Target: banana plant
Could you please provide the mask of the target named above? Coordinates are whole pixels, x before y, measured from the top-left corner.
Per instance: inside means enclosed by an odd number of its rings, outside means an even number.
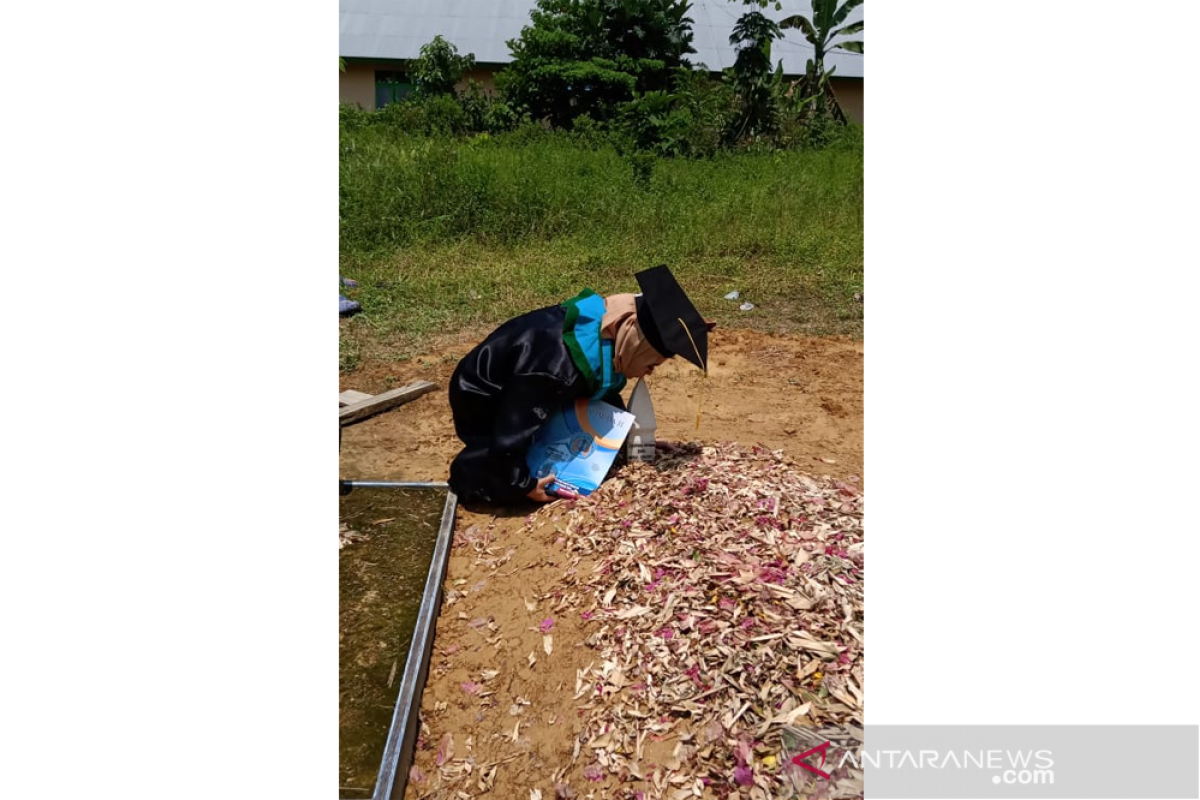
[[[814,57],[808,61],[805,79],[805,94],[818,97],[817,108],[823,112],[825,108],[824,104],[825,84],[832,71],[826,72],[824,64],[825,55],[829,50],[839,49],[860,54],[864,53],[862,40],[844,40],[833,42],[836,37],[852,36],[863,32],[865,22],[861,21],[842,26],[852,10],[862,4],[863,0],[845,0],[839,7],[838,0],[812,0],[812,19],[799,14],[787,17],[779,22],[780,29],[799,29],[814,49]]]

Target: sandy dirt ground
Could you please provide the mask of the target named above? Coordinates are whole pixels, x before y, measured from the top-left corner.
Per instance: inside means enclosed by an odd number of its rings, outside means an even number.
[[[517,509],[459,509],[445,592],[421,713],[422,727],[406,798],[498,797],[525,800],[538,791],[544,800],[556,798],[556,785],[568,787],[559,796],[631,797],[652,787],[590,782],[581,775],[581,762],[571,762],[579,732],[575,695],[576,672],[591,661],[580,619],[566,611],[558,584],[565,570],[576,568],[563,556],[552,513],[542,513],[530,524],[532,505]],[[709,378],[679,358],[667,363],[650,378],[661,441],[730,441],[782,450],[804,471],[863,485],[863,342],[855,339],[772,336],[749,331],[718,329],[711,334]],[[399,362],[372,362],[342,377],[341,388],[375,393],[416,380],[433,380],[439,389],[399,408],[343,430],[339,477],[358,480],[446,480],[449,462],[458,451],[445,388],[457,360],[486,332],[481,330],[440,344],[435,354]],[[647,763],[668,762],[674,741],[648,742]],[[553,653],[545,653],[539,622],[554,617]]]

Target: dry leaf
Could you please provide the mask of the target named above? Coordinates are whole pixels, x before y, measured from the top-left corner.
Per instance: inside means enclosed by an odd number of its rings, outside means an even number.
[[[595,760],[583,770],[587,780],[646,780],[648,798],[698,797],[705,792],[702,777],[723,775],[753,800],[785,795],[784,771],[778,768],[784,726],[862,723],[863,565],[862,493],[856,486],[803,474],[778,451],[722,444],[713,446],[686,445],[663,452],[655,466],[631,463],[565,514],[561,507],[545,506],[529,518],[530,528],[550,522],[543,534],[571,557],[550,607],[557,613],[580,613],[595,661],[576,673],[574,698],[582,706],[572,763],[585,743]],[[677,739],[655,768],[641,763],[651,742]],[[584,558],[595,568],[574,571]]]
[[[494,788],[494,784],[497,768],[494,764],[490,768],[482,770],[477,786],[478,790],[482,793],[490,792]]]

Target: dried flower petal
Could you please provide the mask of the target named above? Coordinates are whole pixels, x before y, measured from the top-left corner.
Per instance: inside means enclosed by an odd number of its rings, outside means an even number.
[[[783,740],[785,726],[862,725],[864,543],[861,492],[856,486],[805,474],[778,451],[730,444],[690,445],[661,449],[655,466],[632,462],[592,494],[573,503],[546,505],[527,520],[532,532],[570,556],[545,603],[556,614],[580,612],[591,663],[576,672],[575,693],[580,725],[572,763],[585,745],[594,760],[582,770],[584,779],[645,781],[645,796],[664,798],[707,796],[704,787],[724,791],[720,775],[753,798],[786,795]],[[536,626],[550,655],[553,617]],[[577,644],[567,630],[563,648]],[[535,726],[547,715],[528,715]],[[863,796],[859,787],[842,796]]]
[[[442,738],[439,745],[437,753],[436,762],[437,766],[441,766],[448,760],[453,757],[453,735],[447,732]]]

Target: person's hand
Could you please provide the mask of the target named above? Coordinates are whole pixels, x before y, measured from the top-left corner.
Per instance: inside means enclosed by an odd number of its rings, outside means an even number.
[[[553,501],[556,498],[547,493],[546,488],[554,479],[554,475],[550,474],[538,480],[534,488],[527,494],[528,498],[536,502],[544,503]]]

